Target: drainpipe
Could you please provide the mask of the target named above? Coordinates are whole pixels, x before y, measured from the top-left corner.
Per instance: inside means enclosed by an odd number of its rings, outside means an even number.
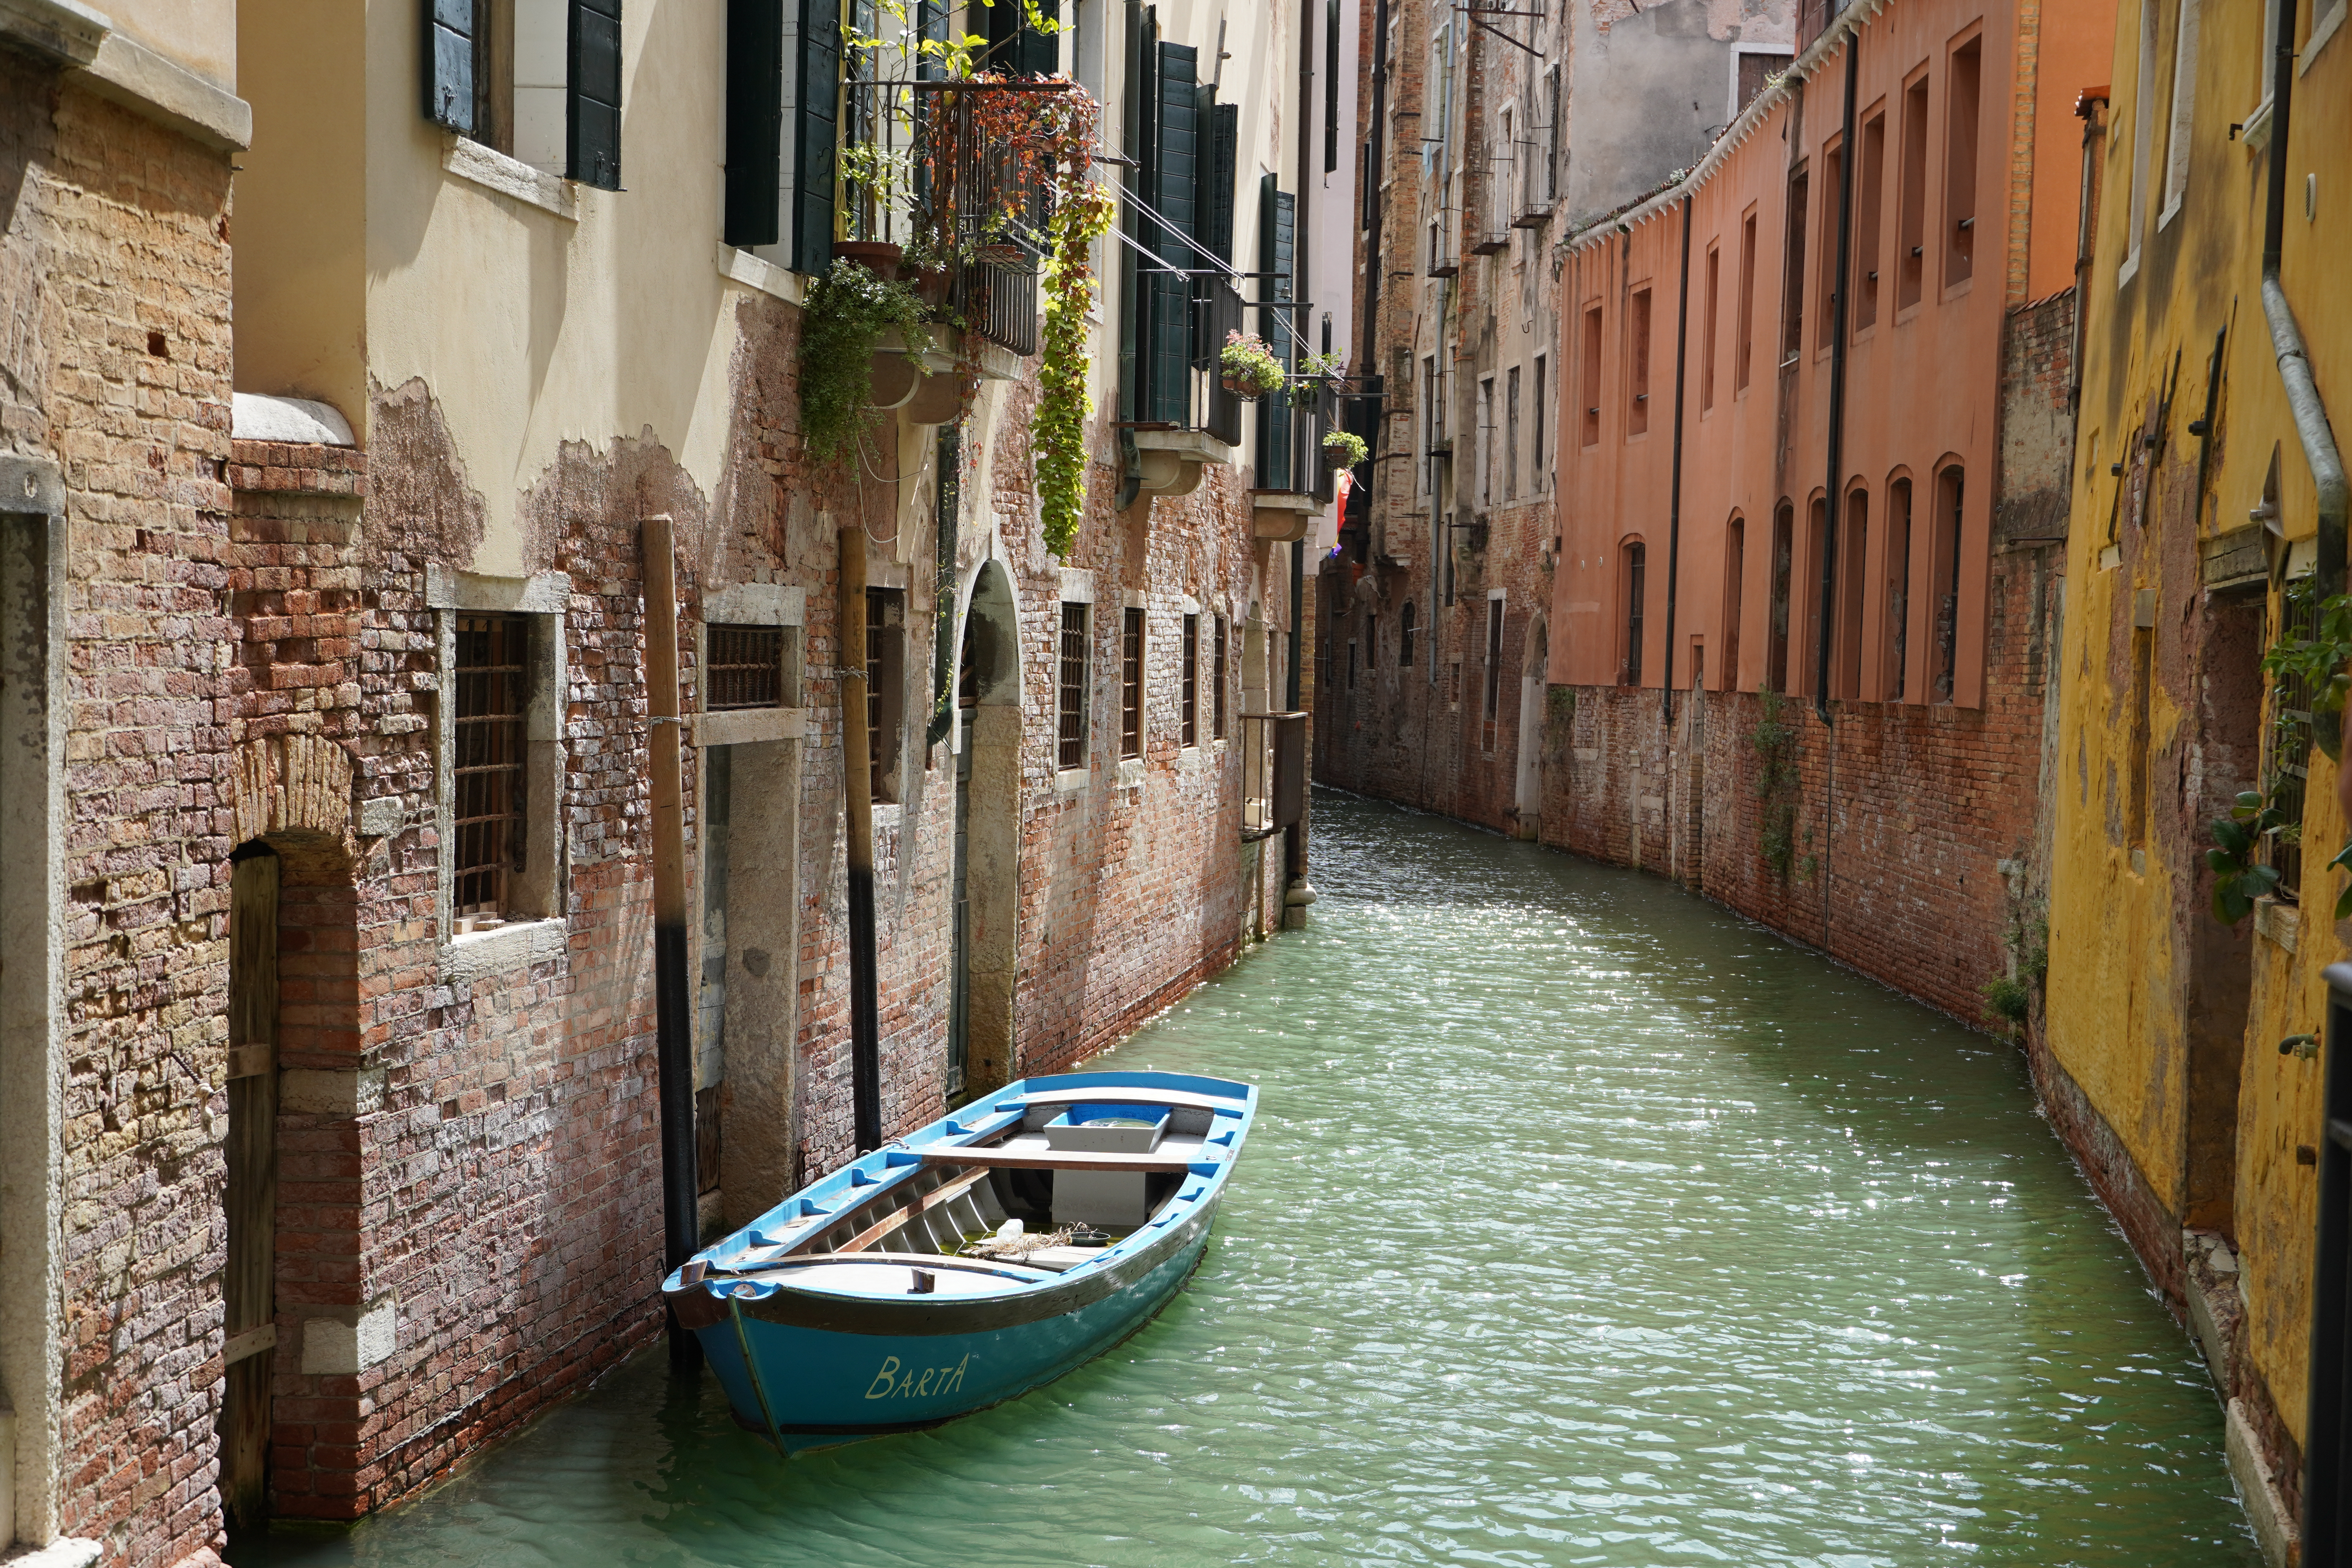
[[[2276,361],[2301,445],[2315,482],[2317,503],[2317,571],[2322,595],[2344,592],[2347,503],[2352,498],[2343,462],[2313,375],[2305,342],[2280,279],[2286,186],[2291,97],[2294,77],[2293,38],[2297,0],[2275,0],[2278,30],[2273,78],[2273,118],[2270,136],[2261,289]]]
[[[1827,486],[1823,550],[1820,574],[1821,630],[1817,640],[1815,712],[1825,727],[1831,724],[1828,692],[1834,620],[1835,568],[1842,509],[1843,447],[1847,363],[1847,293],[1844,286],[1849,277],[1859,37],[1859,28],[1848,37],[1841,156],[1835,287],[1832,292],[1832,355],[1828,417]]]
[[[1673,675],[1675,660],[1678,571],[1680,504],[1682,496],[1685,429],[1685,381],[1686,366],[1687,316],[1692,198],[1686,195],[1682,203],[1683,217],[1677,318],[1677,342],[1669,527],[1669,543],[1663,720],[1670,727],[1673,716]]]
[[[694,1067],[689,1000],[680,755],[681,747],[673,521],[665,514],[644,521],[641,537],[649,728],[648,757],[652,820],[656,1066],[666,1273],[685,1264],[699,1245],[698,1147],[696,1142]],[[670,1363],[675,1371],[693,1373],[703,1363],[699,1338],[678,1324],[673,1308],[666,1308]]]
[[[1821,630],[1817,647],[1815,710],[1827,736],[1822,820],[1822,949],[1830,952],[1833,849],[1835,737],[1829,708],[1828,687],[1835,624],[1836,564],[1843,501],[1843,445],[1848,353],[1847,282],[1851,275],[1851,228],[1853,173],[1856,161],[1855,121],[1860,34],[1859,26],[1848,37],[1841,144],[1836,285],[1830,300],[1832,349],[1822,562],[1821,565]]]
[[[842,744],[845,819],[854,1135],[859,1155],[882,1144],[879,1089],[877,952],[868,723],[866,538],[862,526],[856,523],[838,531],[838,659],[843,726]]]

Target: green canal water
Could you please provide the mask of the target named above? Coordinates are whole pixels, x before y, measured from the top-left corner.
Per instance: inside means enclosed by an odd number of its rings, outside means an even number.
[[[640,1357],[430,1493],[341,1535],[271,1534],[232,1552],[237,1568],[1047,1563],[2036,1564],[2252,1564],[2259,1561],[2224,1468],[2221,1421],[2200,1364],[2034,1108],[2016,1054],[1669,886],[1389,807],[1318,796],[1313,927],[1255,952],[1101,1061],[1250,1078],[1265,1101],[1204,1267],[1154,1323],[1097,1362],[1025,1398],[931,1432],[784,1461],[732,1423],[714,1385],[674,1386],[659,1351]]]

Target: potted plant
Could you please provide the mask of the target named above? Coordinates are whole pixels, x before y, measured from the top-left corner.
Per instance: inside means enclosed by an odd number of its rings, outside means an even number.
[[[1220,353],[1220,374],[1224,389],[1250,401],[1279,392],[1286,380],[1283,367],[1263,338],[1233,330]]]
[[[844,258],[810,284],[803,320],[799,367],[802,437],[813,458],[825,462],[856,438],[869,419],[873,357],[883,332],[895,327],[909,353],[919,353],[929,344],[924,304],[910,287],[879,276],[854,260]]]
[[[1361,437],[1349,431],[1335,429],[1326,433],[1321,445],[1322,457],[1327,468],[1335,471],[1352,468],[1367,459],[1369,453],[1368,445]]]
[[[1290,402],[1294,407],[1312,407],[1319,399],[1325,390],[1336,383],[1344,373],[1345,356],[1338,353],[1326,354],[1308,352],[1301,356],[1297,374],[1290,387]]]

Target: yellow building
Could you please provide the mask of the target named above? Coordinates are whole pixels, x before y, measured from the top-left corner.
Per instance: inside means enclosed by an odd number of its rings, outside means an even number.
[[[2352,301],[2325,258],[2352,247],[2352,41],[2339,40],[2348,0],[2124,0],[2110,85],[2084,92],[2086,187],[2079,409],[2058,723],[2047,1003],[2034,1061],[2052,1110],[2168,1298],[2195,1331],[2230,1408],[2231,1459],[2269,1556],[2284,1561],[2303,1507],[2323,1060],[2281,1042],[2320,1029],[2326,966],[2346,956],[2346,931],[2330,921],[2343,876],[2326,863],[2347,835],[2329,758],[2311,747],[2297,686],[2274,691],[2260,668],[2265,648],[2310,622],[2314,591],[2342,592],[2341,471],[2324,412],[2352,407]],[[2262,792],[2280,827],[2258,837],[2239,892],[2277,883],[2234,923],[2216,914],[2213,822],[2245,791]],[[2281,70],[2273,42],[2283,25],[2293,49]],[[2323,512],[2332,509],[2334,547],[2322,549]]]

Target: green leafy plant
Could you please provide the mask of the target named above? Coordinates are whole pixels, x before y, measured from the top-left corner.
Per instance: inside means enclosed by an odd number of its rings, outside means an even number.
[[[802,437],[809,454],[819,462],[830,461],[855,440],[871,420],[871,359],[885,331],[897,327],[908,351],[919,351],[929,345],[922,301],[910,287],[885,280],[855,261],[840,259],[808,285],[800,343],[799,384]]]
[[[2209,826],[2216,847],[2206,851],[2207,865],[2215,874],[2210,905],[2215,918],[2225,925],[2234,925],[2252,912],[2256,900],[2273,891],[2280,881],[2280,871],[2261,859],[2265,838],[2279,842],[2289,825],[2284,815],[2259,791],[2239,793],[2228,816],[2213,819]]]
[[[1369,456],[1369,447],[1361,437],[1349,431],[1334,429],[1327,433],[1322,440],[1322,449],[1326,464],[1336,468],[1349,468],[1366,460]]]
[[[1049,550],[1062,561],[1070,558],[1083,514],[1086,465],[1085,423],[1094,411],[1089,391],[1087,317],[1092,302],[1091,244],[1112,226],[1116,207],[1107,193],[1087,178],[1091,140],[1090,131],[1066,166],[1068,177],[1047,226],[1051,242],[1043,276],[1047,305],[1041,343],[1040,390],[1033,427],[1033,459],[1041,508],[1041,533]]]
[[[1988,1019],[1998,1021],[2012,1029],[2023,1026],[2030,1016],[2032,994],[2029,985],[2021,979],[2000,974],[1983,985],[1984,1013]]]
[[[1798,791],[1801,782],[1797,730],[1786,719],[1787,701],[1779,692],[1767,689],[1759,693],[1760,718],[1748,737],[1759,764],[1754,790],[1759,804],[1759,854],[1783,881],[1789,879],[1794,868],[1797,845]]]
[[[2352,671],[2346,667],[2352,658],[2352,596],[2339,595],[2313,605],[2317,591],[2315,575],[2292,581],[2283,593],[2282,624],[2290,629],[2265,652],[2261,668],[2273,679],[2273,696],[2281,688],[2298,689],[2308,696],[2308,708],[2290,710],[2280,705],[2278,722],[2308,725],[2309,738],[2331,761],[2341,762],[2343,715],[2348,690],[2352,690]],[[2300,629],[2307,624],[2313,628],[2308,635]]]
[[[1263,338],[1233,330],[1220,353],[1220,373],[1224,387],[1244,398],[1254,399],[1281,392],[1286,379],[1284,368]]]

